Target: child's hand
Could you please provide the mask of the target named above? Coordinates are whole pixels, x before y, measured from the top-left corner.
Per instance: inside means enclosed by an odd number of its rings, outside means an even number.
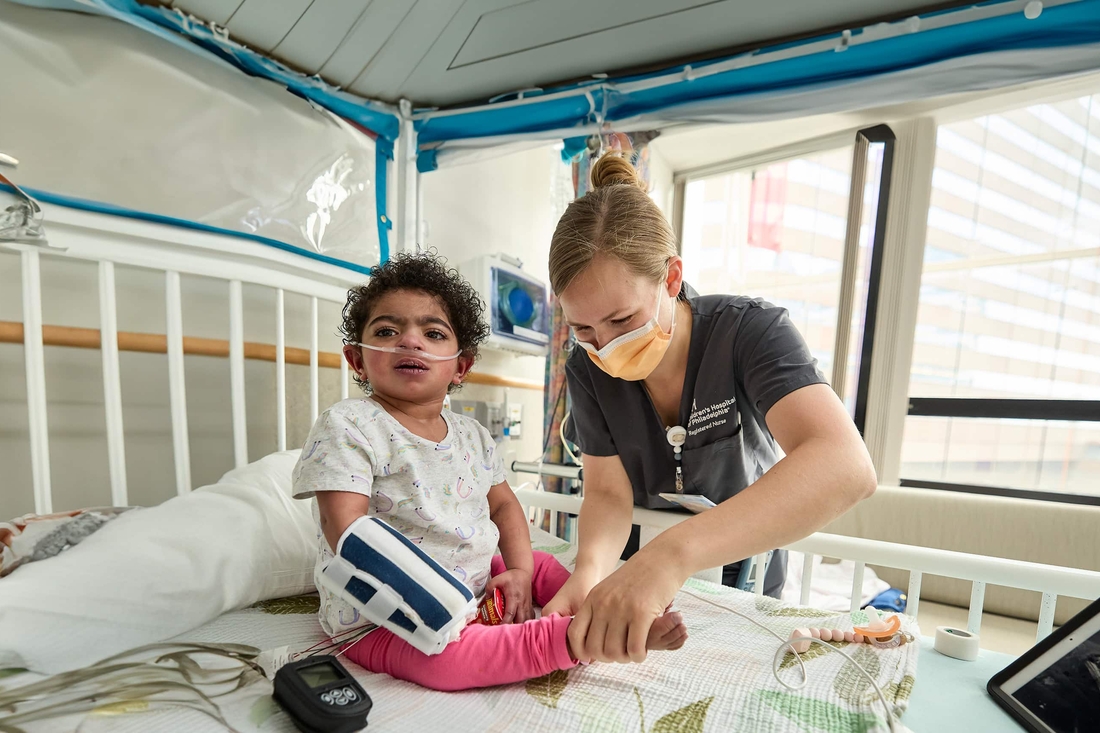
[[[494,588],[499,588],[504,598],[505,612],[503,616],[504,623],[522,623],[533,618],[532,599],[532,573],[522,569],[510,569],[492,578],[486,586],[486,592],[491,594]]]

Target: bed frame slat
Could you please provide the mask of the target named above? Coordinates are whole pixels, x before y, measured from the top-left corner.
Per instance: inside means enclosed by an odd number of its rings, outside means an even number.
[[[24,348],[28,410],[28,422],[33,481],[34,508],[36,514],[47,514],[53,512],[51,483],[44,358],[41,280],[39,252],[31,250],[21,252],[22,297],[24,330]]]
[[[172,429],[177,495],[183,495],[191,491],[190,461],[184,366],[182,310],[180,274],[174,271],[166,271],[166,325]]]
[[[851,604],[850,609],[853,613],[859,610],[861,606],[863,585],[865,572],[865,562],[855,562],[851,598]]]
[[[99,264],[99,286],[101,337],[100,342],[104,389],[105,416],[112,505],[121,507],[129,504],[126,473],[125,446],[118,339],[117,302],[113,262],[102,260]]]
[[[799,602],[801,606],[808,606],[810,602],[810,598],[813,570],[813,565],[815,557],[812,553],[802,553],[803,559],[803,567]]]
[[[248,447],[244,363],[243,296],[241,280],[230,280],[229,285],[229,323],[230,327],[229,354],[232,417],[235,466],[239,468],[248,464]]]
[[[286,402],[285,338],[285,294],[283,289],[279,288],[276,292],[276,353],[275,357],[276,371],[276,408],[277,430],[277,450],[282,451],[287,449],[286,427],[287,423]]]
[[[984,599],[986,587],[986,583],[981,581],[973,581],[970,604],[967,630],[971,633],[976,635],[980,633],[981,624],[984,606]]]
[[[764,593],[764,585],[766,573],[767,553],[763,553],[756,556],[755,560],[754,591],[756,596],[762,597]]]
[[[1057,595],[1052,593],[1043,593],[1041,603],[1037,632],[1036,643],[1041,641],[1052,633],[1055,615],[1055,611],[1057,599]]]
[[[318,301],[317,297],[311,297],[310,302],[310,364],[309,368],[310,382],[310,408],[311,424],[319,416],[319,384],[318,361]]]
[[[919,600],[923,573],[916,571],[911,571],[907,595],[907,603],[905,613],[913,618],[917,618],[919,607]]]

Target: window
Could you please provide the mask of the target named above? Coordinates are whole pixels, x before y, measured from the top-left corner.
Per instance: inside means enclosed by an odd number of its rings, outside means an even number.
[[[877,294],[883,227],[879,225],[885,199],[882,181],[888,180],[893,136],[887,127],[861,131],[853,143],[792,159],[737,169],[687,181],[685,186],[682,245],[686,280],[702,294],[725,293],[758,297],[786,308],[818,362],[818,367],[842,397],[861,431],[866,408],[866,387]],[[860,191],[859,202],[851,202],[851,190]]]
[[[957,488],[1100,504],[1100,95],[1035,106],[940,127],[939,131],[910,385],[910,408],[903,439],[901,471],[903,485]]]

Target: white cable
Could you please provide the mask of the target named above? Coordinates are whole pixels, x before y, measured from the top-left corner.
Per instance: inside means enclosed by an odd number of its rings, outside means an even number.
[[[734,609],[682,588],[681,591],[694,598],[739,616],[776,637],[781,643],[773,658],[772,672],[775,679],[786,688],[795,691],[802,689],[808,683],[808,677],[802,657],[792,645],[796,642],[808,641],[820,644],[822,648],[842,655],[861,672],[874,688],[885,711],[890,732],[907,730],[895,717],[881,689],[872,676],[857,662],[849,654],[814,637],[799,637],[786,639],[769,627]],[[780,675],[781,655],[788,651],[793,653],[798,661],[802,676],[802,684],[793,685],[783,680]]]
[[[564,449],[573,462],[579,466],[582,466],[582,461],[570,448],[564,434],[564,429],[567,421],[571,415],[571,411],[567,411],[562,420],[559,427],[559,438]]]

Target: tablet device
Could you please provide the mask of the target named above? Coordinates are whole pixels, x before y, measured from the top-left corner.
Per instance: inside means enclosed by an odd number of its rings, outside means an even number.
[[[994,699],[1028,730],[1034,733],[1071,733],[1100,730],[1100,598],[991,679],[986,688]]]

